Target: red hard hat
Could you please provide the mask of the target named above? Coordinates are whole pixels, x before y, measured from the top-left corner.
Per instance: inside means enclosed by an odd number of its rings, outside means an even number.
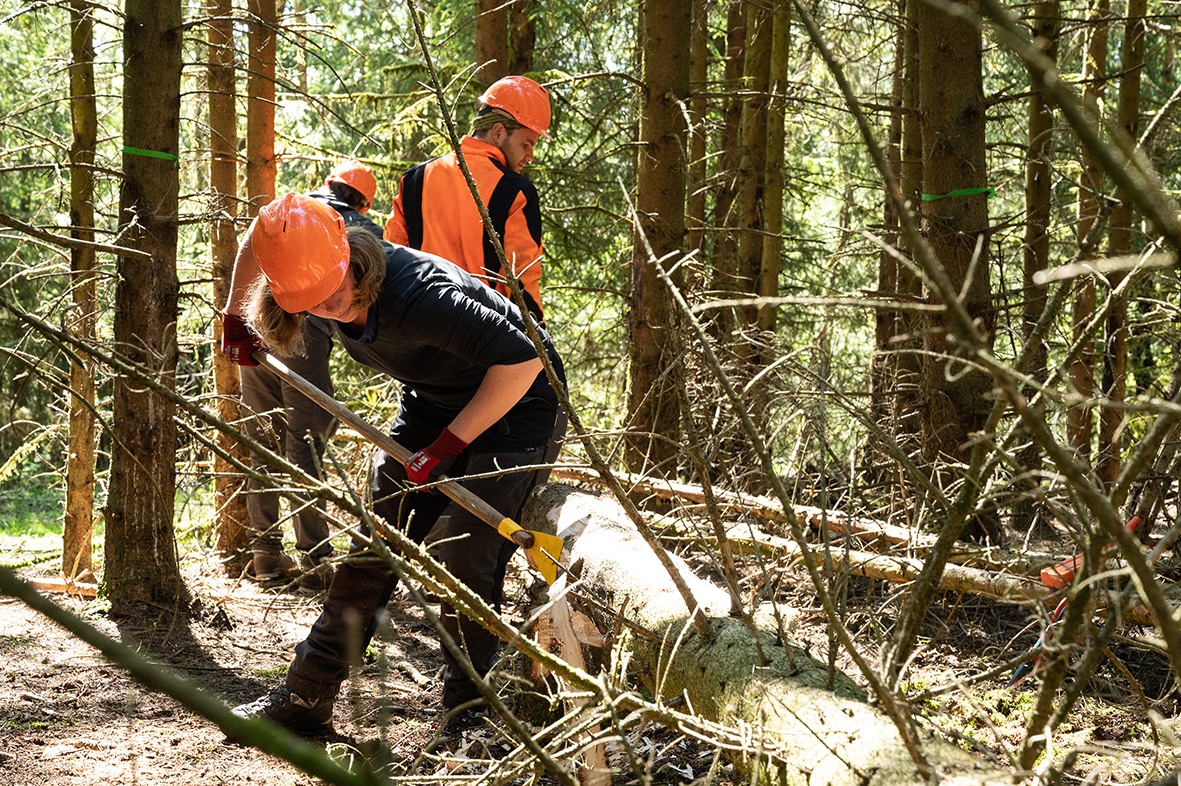
[[[320,201],[311,197],[289,193],[260,209],[251,237],[253,254],[269,284],[275,301],[282,310],[289,313],[299,313],[315,307],[329,298],[341,285],[349,265],[349,248],[344,221],[340,214]]]
[[[339,161],[325,180],[325,185],[336,182],[349,186],[359,192],[367,201],[366,206],[358,212],[365,213],[372,206],[375,198],[377,185],[375,177],[370,168],[364,163],[351,159]]]
[[[489,86],[479,100],[488,106],[504,111],[527,128],[548,139],[548,129],[551,118],[551,110],[548,94],[544,87],[528,77],[514,75],[502,78]]]

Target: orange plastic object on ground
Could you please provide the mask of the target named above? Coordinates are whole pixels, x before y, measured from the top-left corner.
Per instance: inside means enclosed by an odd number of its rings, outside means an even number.
[[[1040,575],[1041,583],[1045,586],[1056,589],[1066,587],[1073,579],[1079,567],[1083,561],[1084,555],[1079,553],[1055,565],[1043,569]],[[1128,532],[1135,532],[1141,522],[1140,517],[1135,515],[1127,524],[1125,528]]]

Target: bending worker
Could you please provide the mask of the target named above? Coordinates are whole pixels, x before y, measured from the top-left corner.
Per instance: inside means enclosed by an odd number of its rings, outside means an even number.
[[[551,114],[548,92],[538,83],[524,76],[508,76],[492,84],[481,97],[470,135],[462,138],[460,148],[496,231],[514,276],[520,280],[528,309],[539,323],[543,318],[540,294],[542,239],[539,199],[534,185],[521,172],[531,161],[540,136],[547,138]],[[511,299],[511,290],[502,273],[500,260],[489,238],[455,152],[425,162],[409,170],[401,177],[391,216],[385,227],[385,240],[447,258]]]
[[[316,479],[320,477],[319,466],[327,440],[335,424],[333,416],[265,367],[259,367],[251,358],[252,351],[263,347],[257,335],[249,329],[243,317],[248,292],[257,274],[257,265],[242,258],[251,251],[245,243],[239,248],[229,300],[223,318],[223,352],[240,365],[241,394],[248,416],[244,423],[247,435]],[[252,532],[252,573],[255,580],[265,585],[285,585],[298,580],[299,589],[310,592],[326,590],[331,576],[333,551],[328,525],[321,513],[322,504],[302,503],[293,514],[296,549],[302,554],[299,565],[283,551],[278,493],[252,478],[248,482],[246,503]],[[359,161],[343,160],[332,169],[322,188],[308,195],[339,213],[346,225],[362,227],[381,238],[381,228],[365,215],[373,204],[377,182],[370,168]],[[294,355],[277,354],[294,371],[331,395],[332,387],[329,371],[332,327],[326,322],[312,317],[304,323],[302,352]],[[262,458],[251,455],[252,468],[261,473],[273,471]],[[242,268],[249,268],[255,272],[243,275]]]
[[[499,608],[507,564],[516,545],[442,494],[416,488],[445,474],[467,478],[462,485],[505,515],[518,518],[528,494],[549,472],[535,468],[551,443],[562,438],[556,425],[557,399],[516,306],[456,266],[433,255],[380,241],[362,229],[346,228],[338,215],[314,200],[290,194],[263,208],[245,240],[264,277],[249,306],[250,320],[266,344],[285,354],[297,354],[304,322],[312,315],[329,321],[339,341],[353,359],[402,383],[401,405],[389,432],[393,438],[413,453],[405,465],[381,451],[374,460],[372,483],[373,512],[420,544],[444,511],[450,519],[440,553],[449,571],[495,608]],[[298,644],[284,684],[233,711],[243,717],[264,716],[303,734],[331,727],[334,700],[352,664],[357,663],[374,633],[377,611],[385,606],[398,581],[390,565],[355,538],[349,557],[338,566],[320,615],[305,640]],[[450,734],[479,723],[487,708],[471,703],[481,695],[446,648],[442,703],[452,713],[444,731]],[[498,658],[498,639],[480,625],[462,618],[443,604],[443,628],[463,647],[477,673],[485,676]],[[561,376],[561,359],[543,331],[546,354]]]

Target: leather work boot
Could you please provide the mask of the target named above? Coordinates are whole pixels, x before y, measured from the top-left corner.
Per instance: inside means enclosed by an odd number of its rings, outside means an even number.
[[[319,557],[304,553],[301,558],[301,571],[299,583],[299,591],[310,594],[316,594],[327,590],[335,573],[335,569],[331,561],[331,554]]]
[[[283,552],[274,553],[260,552],[254,552],[251,569],[247,574],[253,576],[254,580],[263,585],[272,585],[284,583],[296,577],[299,572],[298,566],[292,558]]]
[[[231,711],[235,715],[242,718],[251,718],[264,717],[287,728],[293,732],[303,735],[310,735],[330,731],[332,727],[333,699],[327,698],[314,702],[309,702],[294,693],[285,684],[277,687],[265,695],[251,702],[234,707]]]
[[[452,737],[460,735],[467,730],[475,728],[483,724],[485,719],[489,716],[489,707],[482,705],[463,709],[451,716],[443,726],[443,737]]]

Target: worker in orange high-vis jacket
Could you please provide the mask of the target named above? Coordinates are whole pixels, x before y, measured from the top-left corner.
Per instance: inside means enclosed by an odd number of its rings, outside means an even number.
[[[540,294],[542,245],[540,206],[536,188],[521,172],[532,160],[539,137],[548,138],[551,110],[547,90],[525,76],[508,76],[492,84],[481,96],[470,134],[461,140],[460,149],[500,239],[510,268],[521,284],[529,312],[540,322],[543,317]],[[385,232],[385,240],[445,257],[512,299],[511,290],[501,270],[501,264],[454,151],[418,165],[402,175]]]
[[[333,416],[266,367],[258,365],[250,355],[264,344],[243,318],[250,288],[258,282],[249,242],[239,247],[229,299],[223,317],[222,352],[239,365],[245,430],[250,437],[314,478],[320,478],[320,461],[335,424]],[[261,584],[296,588],[309,593],[327,589],[333,570],[333,552],[328,524],[321,511],[323,503],[306,502],[295,506],[292,514],[298,563],[284,552],[279,493],[253,476],[248,480],[246,502],[252,536],[250,575]],[[338,213],[346,226],[360,226],[380,239],[381,227],[365,215],[373,204],[377,186],[375,175],[365,163],[346,158],[335,165],[320,189],[307,195]],[[329,370],[332,327],[313,316],[302,327],[302,351],[280,358],[297,373],[331,395],[332,385]],[[277,471],[257,455],[251,455],[251,466],[260,476]]]

